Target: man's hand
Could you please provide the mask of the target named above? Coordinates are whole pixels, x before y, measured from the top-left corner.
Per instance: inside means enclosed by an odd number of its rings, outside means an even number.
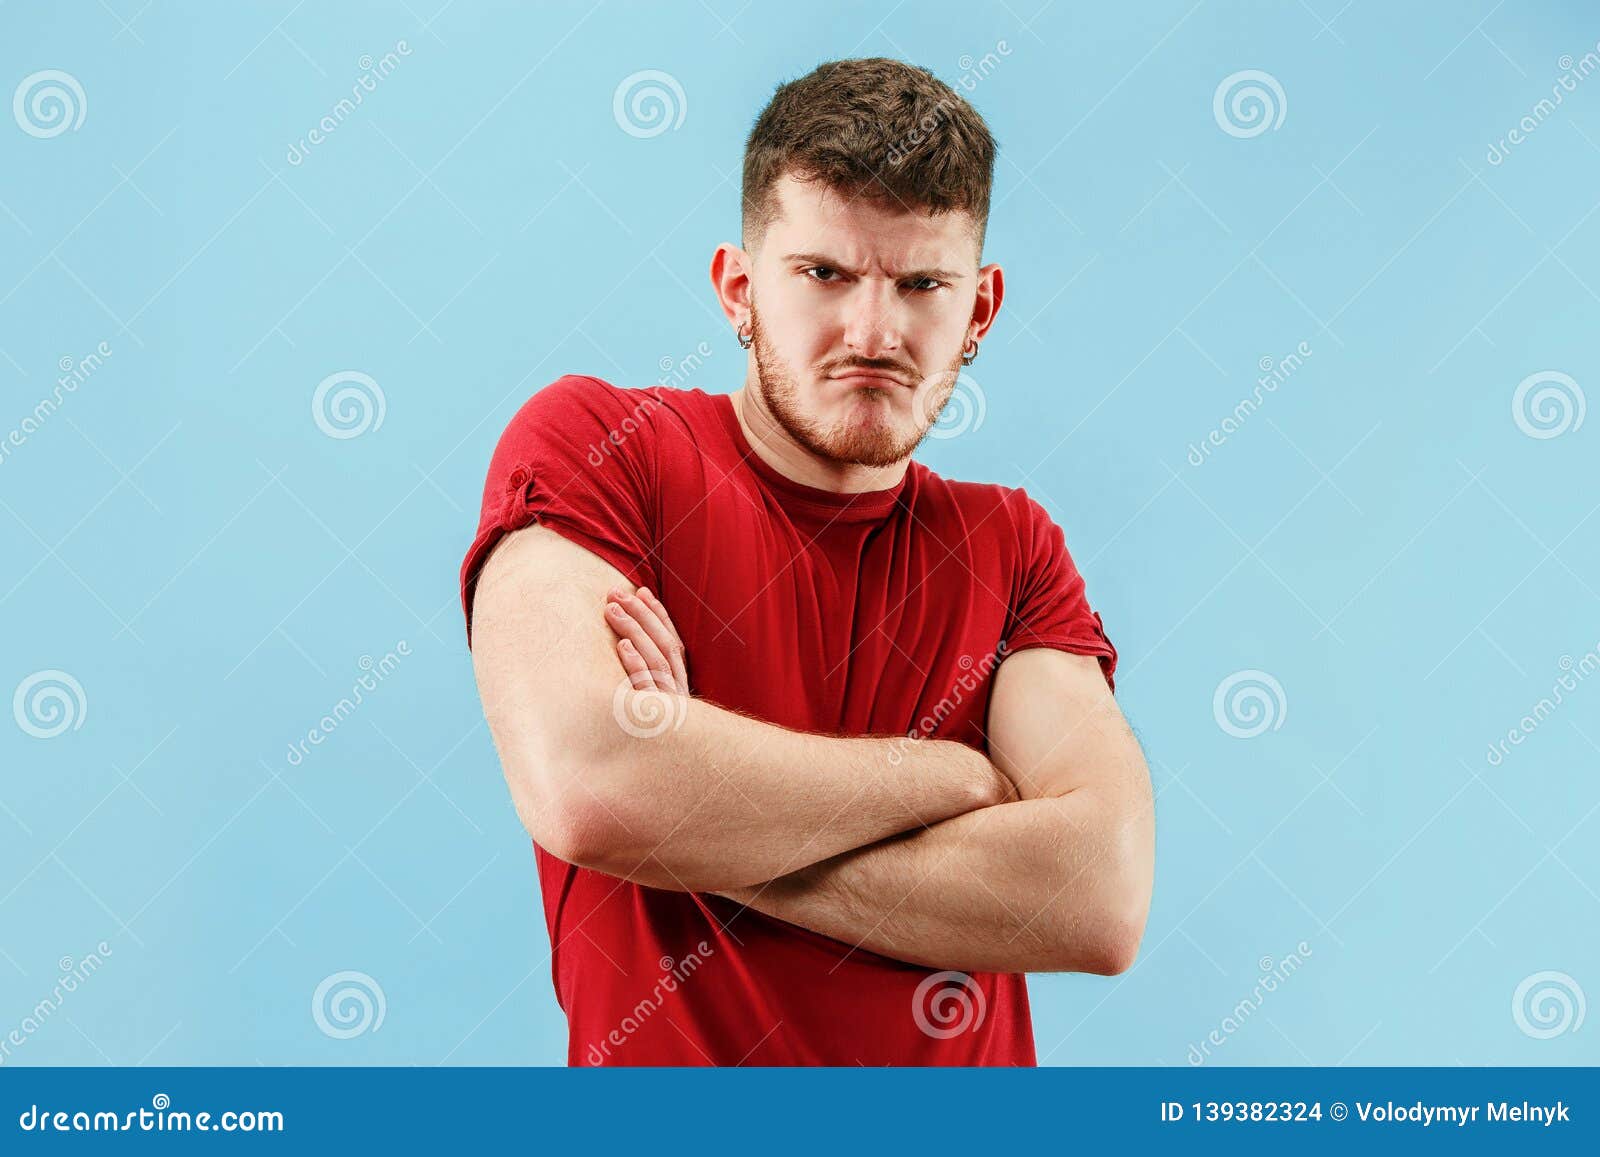
[[[674,694],[689,695],[685,648],[664,606],[646,586],[635,589],[619,586],[608,592],[604,613],[606,621],[618,638],[615,647],[617,656],[635,691],[654,690]]]

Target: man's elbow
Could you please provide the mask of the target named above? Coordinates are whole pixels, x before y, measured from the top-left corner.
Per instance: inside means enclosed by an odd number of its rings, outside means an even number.
[[[680,821],[640,777],[659,770],[649,762],[648,743],[628,736],[619,741],[591,742],[580,736],[549,746],[538,767],[521,777],[526,796],[534,805],[517,804],[519,813],[535,842],[550,854],[567,863],[644,885],[671,890],[707,890],[721,885],[717,880],[702,877],[694,864],[682,862]]]
[[[534,833],[535,842],[562,861],[620,879],[659,889],[674,891],[713,891],[730,885],[722,873],[675,848],[672,833],[660,831],[657,825],[637,817],[625,820],[617,807],[595,795],[582,799],[572,798],[558,805],[541,827],[543,833]]]
[[[603,869],[640,837],[637,820],[631,824],[625,817],[630,804],[627,737],[611,734],[609,713],[588,710],[586,704],[576,701],[558,716],[547,718],[524,732],[514,757],[502,749],[504,768],[519,818],[536,843],[549,853],[573,865]]]
[[[1130,970],[1136,961],[1143,933],[1144,921],[1123,911],[1084,912],[1063,911],[1059,922],[1045,926],[1046,942],[1039,950],[1035,961],[1026,967],[1030,971],[1071,972],[1110,976],[1122,974]]]
[[[1094,947],[1087,971],[1102,975],[1115,975],[1127,972],[1135,963],[1145,931],[1152,896],[1154,867],[1152,847],[1127,827],[1122,827],[1125,837],[1116,860],[1117,868],[1102,880],[1103,900],[1098,907],[1097,934],[1093,938]]]
[[[595,797],[584,798],[583,789],[555,792],[531,822],[524,815],[524,823],[535,842],[556,858],[573,865],[605,870],[622,844],[621,824],[608,811],[603,801]]]
[[[1080,972],[1109,976],[1128,972],[1135,964],[1146,927],[1151,894],[1148,873],[1136,870],[1119,870],[1101,878],[1091,888],[1099,896],[1085,907],[1078,904],[1064,906],[1052,937],[1055,970]]]
[[[536,844],[554,857],[574,866],[593,869],[616,877],[642,880],[640,869],[648,866],[650,833],[628,823],[603,794],[604,786],[586,784],[580,773],[559,784],[548,783],[538,789],[524,779],[522,791],[513,791],[519,818]],[[563,774],[559,769],[545,768],[546,773]]]
[[[1134,966],[1145,931],[1152,895],[1154,876],[1154,847],[1148,812],[1140,812],[1132,820],[1117,819],[1111,826],[1102,872],[1097,873],[1091,889],[1097,900],[1091,904],[1086,944],[1082,945],[1084,960],[1075,970],[1110,976],[1125,973]]]
[[[1120,911],[1108,913],[1097,920],[1087,939],[1087,943],[1078,946],[1078,961],[1073,970],[1099,975],[1110,976],[1127,972],[1135,963],[1143,936],[1145,921],[1142,909],[1138,915]]]

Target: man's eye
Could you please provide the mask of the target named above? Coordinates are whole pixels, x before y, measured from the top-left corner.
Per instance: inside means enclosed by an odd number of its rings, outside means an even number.
[[[812,266],[805,271],[810,279],[825,284],[830,284],[838,280],[837,271],[825,266]],[[907,288],[913,292],[926,293],[934,291],[941,287],[943,283],[932,277],[924,276],[907,283]]]

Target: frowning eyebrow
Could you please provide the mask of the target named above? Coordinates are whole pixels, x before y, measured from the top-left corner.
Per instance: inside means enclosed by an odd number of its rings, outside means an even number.
[[[839,261],[826,255],[816,253],[802,252],[786,254],[783,259],[786,263],[803,261],[809,265],[823,266],[855,276],[863,276],[862,272],[851,269]],[[894,276],[897,280],[906,279],[913,280],[927,278],[948,282],[960,281],[965,276],[961,272],[936,268],[930,269],[911,270]]]

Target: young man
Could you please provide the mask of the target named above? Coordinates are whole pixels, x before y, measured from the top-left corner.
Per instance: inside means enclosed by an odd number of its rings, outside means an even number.
[[[831,63],[778,89],[747,141],[742,248],[721,244],[710,265],[716,295],[750,355],[743,386],[730,395],[667,388],[625,389],[571,374],[543,388],[511,419],[490,464],[478,534],[462,566],[463,598],[479,691],[517,811],[533,838],[571,1064],[1035,1064],[1024,971],[1120,972],[1131,966],[1145,923],[1153,877],[1153,814],[1147,767],[1111,693],[1116,655],[1055,524],[1022,490],[945,480],[910,458],[994,322],[1004,291],[999,265],[979,266],[996,149],[982,118],[927,70],[871,58]]]

